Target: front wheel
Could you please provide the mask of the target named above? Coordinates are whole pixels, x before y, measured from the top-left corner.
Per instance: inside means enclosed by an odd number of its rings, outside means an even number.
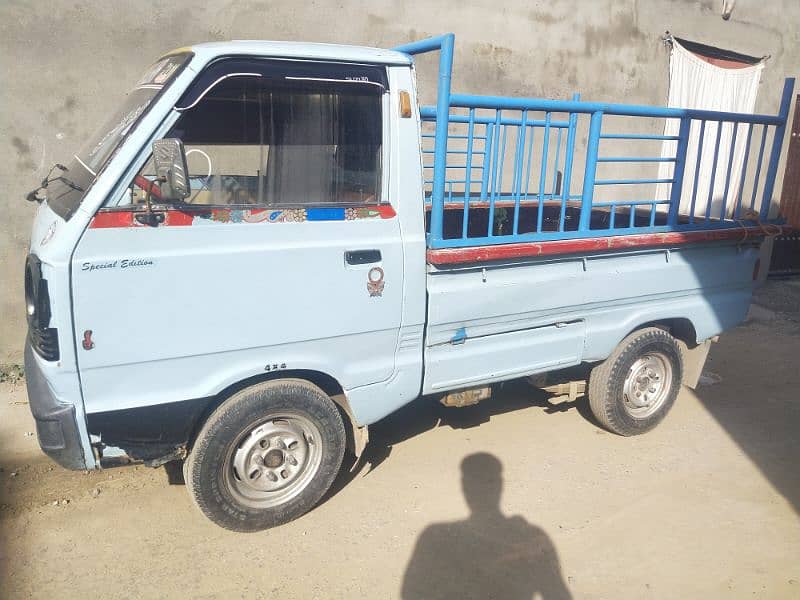
[[[591,410],[603,426],[615,433],[626,436],[641,434],[655,427],[666,415],[673,405],[681,386],[683,371],[681,353],[676,341],[668,332],[658,328],[645,328],[632,333],[621,342],[608,358],[593,369],[589,379],[588,394]]]
[[[224,402],[209,418],[199,433],[187,460],[186,481],[195,503],[208,518],[224,528],[237,531],[257,531],[280,525],[300,516],[312,508],[330,487],[341,465],[345,444],[345,431],[339,412],[329,397],[316,386],[304,380],[287,379],[262,383],[242,390]]]

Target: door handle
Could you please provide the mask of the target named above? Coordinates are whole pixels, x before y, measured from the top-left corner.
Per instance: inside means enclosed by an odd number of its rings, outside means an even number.
[[[370,249],[368,250],[361,250],[345,251],[345,260],[348,265],[360,265],[380,262],[382,257],[380,250],[374,249]]]

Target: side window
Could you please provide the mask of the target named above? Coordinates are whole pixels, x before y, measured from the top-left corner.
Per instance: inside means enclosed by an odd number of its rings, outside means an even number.
[[[192,205],[238,206],[257,205],[274,207],[369,204],[380,203],[381,147],[382,143],[381,88],[359,82],[277,79],[254,77],[231,77],[217,84],[191,108],[186,109],[167,136],[181,138],[186,149],[192,192],[186,203]],[[133,202],[144,202],[145,191],[153,177],[152,165],[149,161],[133,181],[131,197]]]

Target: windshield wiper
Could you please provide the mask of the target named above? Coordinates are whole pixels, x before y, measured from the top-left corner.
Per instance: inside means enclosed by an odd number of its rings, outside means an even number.
[[[62,164],[56,163],[51,168],[47,175],[42,181],[40,186],[30,192],[26,196],[26,200],[33,202],[34,201],[41,203],[45,198],[39,196],[38,193],[42,190],[46,189],[51,182],[56,181],[60,181],[73,190],[80,192],[84,192],[84,189],[63,175],[51,176],[54,170],[58,169],[63,172],[67,172],[69,169]]]
[[[83,192],[85,191],[82,187],[75,183],[71,180],[64,176],[57,176],[48,180],[48,183],[55,181],[60,181],[72,189],[79,192]]]

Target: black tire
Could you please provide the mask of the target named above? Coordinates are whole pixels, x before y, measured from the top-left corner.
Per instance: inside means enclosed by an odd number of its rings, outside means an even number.
[[[345,429],[338,410],[330,398],[318,387],[304,380],[285,379],[256,384],[233,395],[214,411],[200,431],[186,461],[186,483],[198,508],[213,522],[229,530],[247,532],[263,530],[289,522],[313,508],[333,483],[341,464],[345,446]],[[254,489],[258,486],[286,486],[279,489]],[[250,477],[250,469],[260,474]]]
[[[625,436],[637,435],[649,431],[662,421],[673,405],[680,389],[683,375],[683,365],[681,353],[676,341],[669,333],[662,329],[651,327],[636,331],[625,338],[605,361],[594,367],[589,377],[588,396],[592,412],[604,427],[613,432]],[[650,365],[657,371],[662,362],[666,365],[663,374],[656,380],[643,371]],[[639,406],[647,401],[648,397],[654,398],[650,406]],[[659,392],[648,396],[655,389]]]

